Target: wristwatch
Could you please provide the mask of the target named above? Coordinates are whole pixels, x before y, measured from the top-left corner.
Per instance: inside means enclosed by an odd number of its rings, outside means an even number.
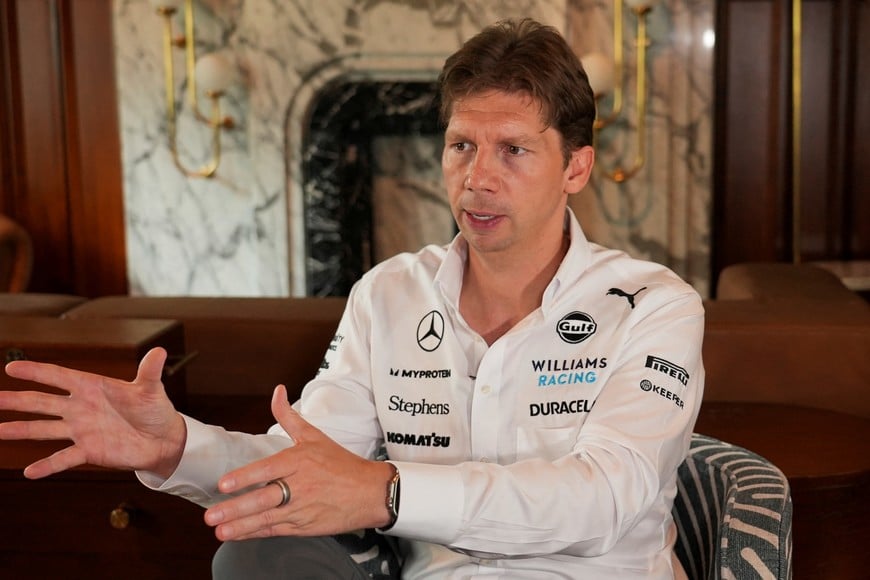
[[[394,474],[388,483],[386,497],[386,506],[391,518],[389,524],[377,530],[383,532],[389,530],[395,523],[398,517],[400,494],[400,475],[398,469],[393,466]]]

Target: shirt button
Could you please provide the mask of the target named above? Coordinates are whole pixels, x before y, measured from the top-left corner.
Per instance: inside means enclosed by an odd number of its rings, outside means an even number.
[[[492,390],[492,388],[488,385],[484,385],[480,390],[481,393],[485,395],[490,394]]]

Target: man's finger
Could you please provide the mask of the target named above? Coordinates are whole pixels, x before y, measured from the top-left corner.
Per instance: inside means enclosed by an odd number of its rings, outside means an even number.
[[[154,383],[161,382],[163,367],[167,357],[167,352],[161,347],[154,347],[147,352],[140,362],[136,378],[137,383]]]
[[[11,377],[58,388],[68,393],[84,386],[99,384],[104,378],[96,374],[72,369],[52,364],[29,361],[14,361],[7,364],[5,368],[7,374]]]
[[[321,432],[312,426],[295,411],[290,404],[287,395],[286,387],[283,385],[278,385],[274,390],[271,402],[271,408],[273,415],[276,420],[290,437],[298,444]]]
[[[209,525],[214,526],[246,518],[257,517],[264,513],[280,506],[282,499],[281,490],[276,486],[267,484],[261,487],[217,504],[207,509],[204,515],[205,522]]]
[[[75,467],[82,465],[86,462],[86,458],[83,452],[74,444],[57,452],[46,458],[37,461],[25,468],[24,472],[24,476],[29,479],[39,479]]]
[[[62,421],[58,420],[29,420],[25,421],[13,421],[4,423],[0,423],[0,440],[68,440],[70,437],[68,426]]]
[[[63,407],[68,401],[68,397],[37,391],[0,391],[0,409],[54,416],[62,416],[62,411]]]

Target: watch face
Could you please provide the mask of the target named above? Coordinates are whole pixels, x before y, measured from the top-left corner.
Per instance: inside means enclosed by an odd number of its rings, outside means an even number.
[[[391,514],[394,520],[398,517],[400,484],[400,477],[398,471],[397,471],[391,480],[389,485],[387,499],[387,507]]]

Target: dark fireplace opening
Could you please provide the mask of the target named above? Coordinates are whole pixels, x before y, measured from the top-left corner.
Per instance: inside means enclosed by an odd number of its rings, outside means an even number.
[[[433,164],[439,167],[442,133],[437,112],[435,82],[405,82],[349,81],[345,79],[326,86],[318,93],[303,137],[302,164],[307,294],[311,296],[346,296],[355,281],[390,251],[375,233],[376,228],[389,229],[402,226],[402,219],[383,223],[386,208],[378,208],[378,176],[387,173],[396,175],[403,187],[419,191],[433,203],[443,203],[449,217],[446,200],[436,200],[435,186],[408,185],[415,175],[433,175]],[[443,213],[427,206],[416,211],[423,222],[436,218],[445,225]],[[406,203],[406,193],[399,191],[380,204],[398,206]],[[453,235],[455,228],[438,234],[441,242]]]

